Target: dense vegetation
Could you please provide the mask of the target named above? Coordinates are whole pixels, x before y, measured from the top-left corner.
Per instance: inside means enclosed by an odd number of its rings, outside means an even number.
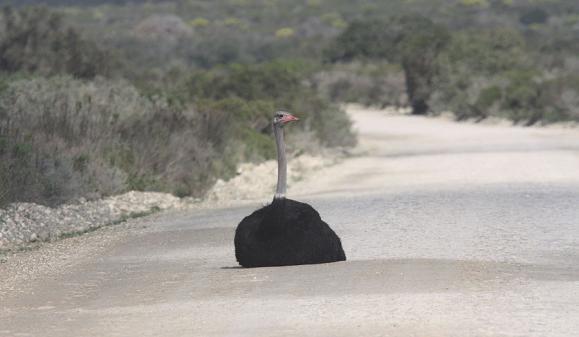
[[[331,62],[358,60],[369,62],[385,62],[399,64],[400,68],[384,68],[383,77],[399,77],[401,71],[405,79],[407,103],[415,114],[436,113],[447,110],[453,111],[459,119],[472,118],[481,119],[491,116],[498,116],[531,125],[539,121],[579,120],[579,86],[579,59],[576,53],[576,44],[579,40],[579,20],[568,26],[576,32],[569,36],[563,27],[546,27],[546,12],[536,8],[523,12],[517,25],[466,27],[451,32],[448,26],[437,23],[423,16],[406,16],[375,20],[355,21],[337,37],[327,52],[327,59]],[[369,103],[396,104],[401,100],[389,97],[381,103],[378,97]],[[333,85],[356,89],[354,84],[338,82]],[[559,39],[557,48],[551,46]],[[560,35],[555,28],[561,28]],[[571,40],[574,44],[565,46]],[[546,37],[550,33],[555,35]]]
[[[201,195],[214,179],[232,175],[238,162],[271,159],[275,152],[270,137],[269,116],[276,108],[298,112],[305,122],[294,129],[297,147],[353,145],[354,141],[347,118],[336,103],[351,102],[383,106],[409,106],[415,114],[436,114],[442,111],[453,111],[458,119],[480,119],[496,116],[527,124],[579,119],[579,4],[574,0],[358,0],[239,0],[217,1],[187,0],[148,1],[134,0],[17,0],[0,13],[0,204],[17,200],[56,204],[78,197],[98,197],[132,189],[168,191],[180,195]],[[28,7],[41,3],[52,7]]]
[[[351,146],[355,140],[344,112],[316,94],[307,80],[309,64],[295,60],[269,60],[248,64],[233,63],[211,68],[191,67],[163,70],[122,59],[123,48],[106,48],[94,38],[65,22],[63,15],[45,8],[5,9],[0,16],[0,161],[0,203],[16,201],[32,201],[49,204],[57,204],[79,197],[95,198],[134,189],[167,191],[182,196],[200,196],[216,178],[232,176],[239,161],[258,161],[275,157],[275,149],[271,137],[270,119],[276,108],[294,111],[305,121],[292,128],[303,142],[295,142],[303,149],[313,149],[317,146]]]

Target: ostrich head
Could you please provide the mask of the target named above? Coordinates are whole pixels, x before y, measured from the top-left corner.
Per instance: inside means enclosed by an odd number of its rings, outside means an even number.
[[[298,118],[287,112],[281,111],[277,111],[274,115],[273,122],[274,126],[277,126],[282,127],[286,124],[290,122],[299,120]]]

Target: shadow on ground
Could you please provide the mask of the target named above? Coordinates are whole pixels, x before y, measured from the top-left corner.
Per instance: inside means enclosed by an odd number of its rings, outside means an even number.
[[[217,286],[223,291],[229,290],[232,296],[243,283],[258,285],[260,293],[275,295],[313,296],[346,293],[370,294],[375,293],[463,292],[467,288],[473,290],[510,285],[526,281],[579,281],[579,269],[544,265],[535,265],[480,261],[473,261],[438,259],[381,259],[379,260],[358,260],[327,264],[284,267],[241,269],[232,266],[222,268],[223,278],[228,281]]]

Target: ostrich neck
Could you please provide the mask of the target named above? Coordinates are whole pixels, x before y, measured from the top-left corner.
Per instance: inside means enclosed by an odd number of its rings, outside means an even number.
[[[278,176],[276,192],[274,198],[274,199],[284,199],[285,197],[287,185],[287,165],[285,149],[284,136],[283,128],[281,126],[274,124],[273,126],[276,142],[278,165]]]

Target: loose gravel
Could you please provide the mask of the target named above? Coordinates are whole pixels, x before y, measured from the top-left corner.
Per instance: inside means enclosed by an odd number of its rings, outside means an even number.
[[[59,238],[82,233],[104,226],[120,222],[128,218],[151,213],[155,211],[183,207],[187,204],[182,200],[167,193],[141,192],[129,192],[125,194],[95,201],[78,200],[76,203],[63,205],[56,208],[52,208],[32,203],[15,203],[10,205],[5,209],[0,209],[0,249],[4,250],[16,248],[26,243],[41,241],[52,241]]]
[[[87,232],[101,227],[118,223],[130,218],[149,214],[159,211],[171,209],[203,208],[229,205],[240,202],[264,198],[272,194],[275,187],[276,162],[272,160],[259,164],[244,164],[239,167],[238,175],[228,181],[219,180],[209,192],[204,200],[188,198],[179,198],[167,193],[149,192],[138,192],[134,191],[96,201],[79,200],[73,203],[52,208],[32,203],[13,203],[4,209],[0,209],[0,251],[13,250],[24,247],[33,242],[51,241]],[[336,153],[326,153],[322,156],[303,155],[290,160],[288,183],[291,184],[300,180],[308,173],[336,163],[339,157]]]

